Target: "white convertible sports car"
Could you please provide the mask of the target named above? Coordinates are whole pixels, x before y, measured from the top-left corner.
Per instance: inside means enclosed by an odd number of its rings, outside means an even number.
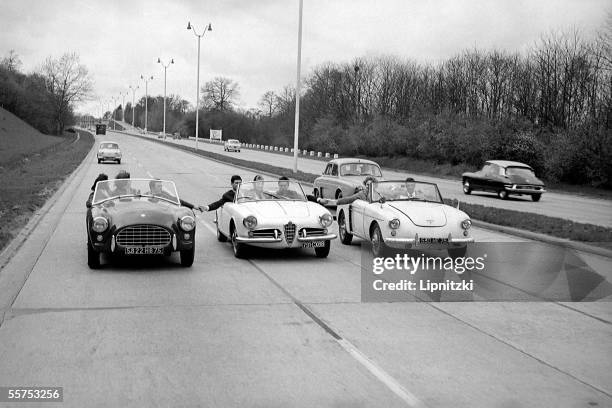
[[[235,256],[241,258],[246,255],[245,250],[246,245],[268,248],[314,248],[317,257],[323,258],[328,256],[330,249],[330,241],[337,236],[328,230],[333,222],[333,218],[329,211],[319,204],[308,201],[299,183],[286,180],[278,181],[261,181],[242,183],[236,192],[234,201],[223,205],[217,212],[217,236],[219,241],[223,242],[230,238]]]
[[[377,257],[382,256],[388,247],[399,249],[447,249],[451,257],[465,256],[467,245],[475,240],[470,235],[471,220],[467,214],[444,203],[436,184],[416,181],[380,181],[369,186],[368,201],[357,200],[350,204],[338,206],[337,212],[340,238],[343,244],[350,244],[354,235],[365,240],[371,241],[373,254]]]

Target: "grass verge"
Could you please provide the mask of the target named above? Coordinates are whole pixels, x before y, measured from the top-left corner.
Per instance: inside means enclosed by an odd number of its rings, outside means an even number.
[[[459,208],[468,214],[471,218],[503,226],[507,226],[580,242],[586,242],[606,248],[612,248],[612,229],[596,225],[580,223],[560,218],[493,207],[459,202]],[[300,171],[296,174],[292,173],[287,169],[264,163],[254,162],[203,150],[196,151],[193,147],[170,144],[176,148],[194,153],[204,157],[209,157],[230,164],[246,167],[260,171],[279,175],[286,174],[296,180],[313,184],[315,178],[320,175]],[[163,141],[141,136],[133,135],[154,142],[168,144]],[[445,199],[447,204],[456,207],[458,200]]]
[[[60,142],[37,152],[28,155],[6,167],[0,169],[0,176],[2,180],[0,184],[0,252],[28,221],[35,211],[42,207],[63,182],[65,178],[75,170],[91,149],[94,142],[94,136],[90,133],[81,131],[78,140],[75,133],[66,133]]]

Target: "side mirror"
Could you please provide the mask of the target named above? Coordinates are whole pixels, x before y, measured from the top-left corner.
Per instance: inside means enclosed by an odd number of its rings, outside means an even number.
[[[379,200],[380,205],[381,204],[384,204],[386,202],[386,198],[385,197],[381,197]]]

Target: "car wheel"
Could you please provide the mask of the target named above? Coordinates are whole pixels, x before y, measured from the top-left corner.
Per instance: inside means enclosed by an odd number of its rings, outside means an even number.
[[[498,193],[498,197],[503,200],[506,200],[508,198],[508,194],[506,190],[499,190]]]
[[[329,254],[331,245],[329,240],[326,240],[324,246],[322,247],[315,247],[315,254],[317,258],[326,258]]]
[[[343,197],[342,191],[341,190],[337,190],[335,196],[336,200],[337,200]]]
[[[465,247],[455,248],[449,248],[448,251],[450,257],[454,259],[458,258],[463,257],[466,255],[467,250],[467,246],[463,246]]]
[[[343,210],[338,217],[339,234],[341,243],[345,245],[350,245],[352,241],[353,236],[351,233],[347,232],[346,225],[346,220]]]
[[[101,159],[98,159],[98,164],[99,164],[103,161]]]
[[[180,258],[181,266],[185,267],[189,267],[192,266],[194,259],[195,250],[195,246],[190,249],[186,250],[181,250],[180,253]]]
[[[470,180],[465,179],[463,183],[463,190],[464,194],[468,195],[471,194],[472,190],[471,185],[469,181]]]
[[[375,257],[381,257],[385,255],[387,248],[385,243],[379,226],[375,224],[370,236],[371,240],[372,248],[372,252]]]
[[[100,253],[95,250],[92,245],[88,242],[87,244],[88,258],[88,266],[92,269],[98,269],[100,266]]]
[[[313,192],[313,194],[315,198],[316,199],[320,197],[319,191],[316,187]]]
[[[217,240],[220,242],[227,242],[227,238],[219,229],[217,225]]]
[[[234,228],[231,233],[231,240],[233,248],[234,256],[237,258],[244,258],[245,256],[245,246],[237,241],[237,234],[235,228]]]
[[[117,162],[119,164],[121,164],[121,159],[118,159]]]
[[[533,201],[536,202],[540,201],[541,197],[541,194],[532,194],[531,196]]]

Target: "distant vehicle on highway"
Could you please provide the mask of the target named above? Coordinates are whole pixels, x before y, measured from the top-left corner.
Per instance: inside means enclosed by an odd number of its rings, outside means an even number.
[[[97,124],[95,125],[96,129],[96,135],[105,135],[106,133],[106,124]]]
[[[355,158],[343,158],[341,159],[334,159],[328,162],[322,175],[316,178],[314,182],[314,193],[315,197],[336,199],[354,194],[356,188],[362,185],[364,179],[369,176],[373,176],[379,178],[383,176],[379,165],[373,161]]]
[[[165,138],[165,136],[164,132],[159,132],[157,137],[160,138]]]
[[[261,181],[242,183],[239,187],[233,202],[225,203],[217,212],[217,239],[222,242],[230,239],[233,247],[234,255],[238,258],[246,257],[246,246],[249,245],[266,248],[313,248],[317,257],[324,258],[330,253],[330,241],[338,237],[328,229],[334,221],[329,211],[319,204],[308,201],[299,182],[287,181]]]
[[[463,173],[462,178],[463,190],[464,194],[470,194],[475,191],[495,192],[500,199],[506,199],[511,195],[530,195],[533,201],[537,202],[541,199],[541,195],[546,192],[543,181],[537,178],[532,167],[526,164],[514,161],[496,160],[490,160],[485,162],[482,168],[476,172],[469,172]]]
[[[470,235],[471,221],[467,214],[444,203],[436,184],[423,182],[402,180],[400,181],[379,181],[368,186],[368,201],[359,199],[350,204],[338,206],[337,212],[340,239],[343,244],[350,245],[354,235],[360,238],[371,242],[373,255],[377,257],[384,256],[388,248],[403,249],[425,249],[448,250],[449,257],[465,257],[468,243],[475,241]]]
[[[224,151],[236,151],[240,152],[241,146],[241,144],[239,140],[233,139],[228,139],[224,144]]]
[[[86,224],[87,234],[88,266],[93,269],[100,267],[100,253],[129,256],[146,255],[168,255],[179,250],[181,266],[188,267],[193,264],[195,249],[196,220],[192,210],[181,205],[174,183],[170,181],[147,179],[115,179],[97,182],[91,206],[87,209]]]
[[[119,164],[121,163],[122,155],[120,148],[116,142],[109,141],[105,141],[100,143],[99,148],[97,153],[97,157],[98,163],[106,160],[115,161]]]

